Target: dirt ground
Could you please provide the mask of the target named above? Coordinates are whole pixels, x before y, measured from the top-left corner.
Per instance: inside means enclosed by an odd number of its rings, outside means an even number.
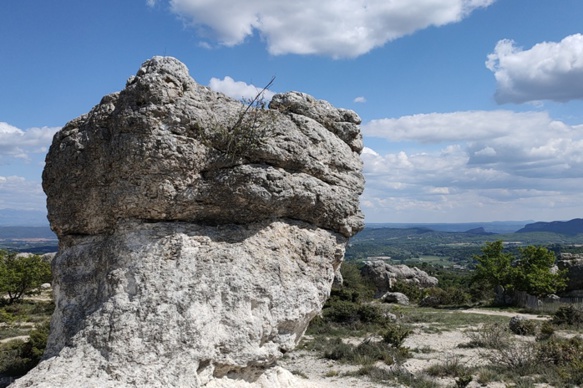
[[[433,333],[423,330],[423,325],[417,325],[413,333],[405,341],[404,345],[412,350],[413,356],[406,361],[402,366],[407,372],[417,375],[433,364],[443,363],[450,359],[457,358],[460,363],[467,366],[478,366],[486,362],[480,355],[480,349],[459,348],[458,345],[471,341],[465,333],[469,328],[460,330],[444,331]],[[278,364],[297,375],[302,376],[316,387],[329,388],[386,388],[387,384],[381,384],[368,381],[366,377],[351,377],[343,376],[345,373],[358,370],[359,366],[344,364],[331,360],[320,358],[318,353],[304,350],[295,350],[282,359]],[[488,315],[497,315],[511,317],[518,315],[531,319],[547,319],[535,315],[498,311],[471,309],[462,311],[462,313],[468,313]],[[451,378],[431,378],[438,384],[445,387],[455,385],[455,380]],[[501,388],[505,387],[504,383],[494,382],[490,383],[486,386],[473,382],[467,387],[478,387]],[[391,368],[379,362],[376,366]]]

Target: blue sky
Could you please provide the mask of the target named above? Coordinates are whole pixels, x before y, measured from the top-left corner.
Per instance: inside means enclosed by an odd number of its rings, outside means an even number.
[[[53,134],[68,121],[90,110],[104,95],[121,90],[143,61],[157,54],[176,57],[187,65],[195,81],[236,97],[251,93],[275,76],[272,92],[302,91],[341,107],[355,110],[361,116],[365,145],[363,160],[367,185],[361,201],[367,222],[461,222],[505,220],[566,220],[583,216],[583,59],[583,2],[579,0],[345,0],[296,1],[252,0],[245,2],[230,0],[140,0],[134,1],[22,0],[0,2],[0,208],[45,209],[45,198],[40,184],[44,158]]]

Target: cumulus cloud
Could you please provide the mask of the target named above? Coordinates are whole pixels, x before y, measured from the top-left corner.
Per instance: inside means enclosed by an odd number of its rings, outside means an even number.
[[[495,97],[498,103],[522,103],[530,101],[549,100],[563,102],[575,99],[583,99],[583,34],[575,34],[566,37],[560,42],[545,42],[537,44],[527,50],[517,47],[514,41],[506,39],[498,42],[493,53],[489,54],[486,63],[487,68],[494,73],[497,85]]]
[[[474,214],[476,220],[510,219],[514,213],[520,220],[531,211],[541,212],[527,218],[533,219],[550,219],[573,218],[579,202],[581,180],[583,176],[583,132],[579,126],[572,126],[552,119],[544,112],[515,113],[507,111],[475,111],[407,116],[396,119],[377,120],[362,126],[366,137],[386,137],[397,151],[381,154],[369,148],[362,153],[367,184],[362,203],[370,222],[400,218],[400,222],[421,222],[429,220],[455,222],[457,217],[468,220],[468,214]],[[413,151],[418,143],[434,143],[432,147],[426,147],[424,152]],[[423,213],[425,220],[406,219]],[[555,216],[541,214],[555,210]]]
[[[366,102],[366,98],[362,96],[358,96],[360,97],[356,97],[353,101],[356,103],[364,103]]]
[[[317,2],[306,0],[287,2],[267,0],[252,0],[243,2],[232,0],[168,0],[171,10],[196,29],[200,35],[218,41],[221,45],[230,46],[241,44],[248,37],[258,33],[266,43],[269,52],[274,55],[287,54],[314,54],[330,56],[335,58],[346,57],[356,57],[397,38],[431,26],[440,26],[460,21],[476,9],[488,7],[496,0],[417,0],[413,2],[400,1],[364,0],[347,1],[323,0]],[[157,1],[147,0],[147,4],[151,6]]]
[[[209,81],[209,86],[212,90],[223,93],[235,99],[253,99],[264,87],[259,87],[240,81],[236,81],[232,78],[226,75],[222,80],[214,77]],[[274,93],[267,89],[264,93],[264,98],[269,101],[273,97]]]
[[[40,127],[30,128],[26,130],[22,130],[5,122],[0,122],[0,162],[5,161],[10,158],[25,159],[29,159],[31,153],[46,153],[51,143],[53,136],[60,128],[52,127]]]
[[[41,183],[38,181],[32,181],[19,176],[0,176],[0,208],[35,210],[46,211],[46,197],[42,189]]]
[[[524,132],[529,130],[530,128],[548,124],[550,120],[547,113],[534,112],[516,113],[511,111],[499,110],[497,111],[468,111],[448,113],[437,113],[410,115],[397,118],[388,118],[373,120],[363,126],[363,133],[368,136],[385,138],[394,141],[417,141],[423,143],[434,143],[446,141],[454,141],[488,139],[511,133]]]

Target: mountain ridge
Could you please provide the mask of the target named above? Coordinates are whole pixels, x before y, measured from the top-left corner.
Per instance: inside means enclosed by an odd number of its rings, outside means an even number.
[[[543,232],[549,232],[567,235],[575,235],[583,233],[583,219],[579,218],[577,218],[567,221],[538,222],[525,225],[522,229],[519,230],[515,233]]]

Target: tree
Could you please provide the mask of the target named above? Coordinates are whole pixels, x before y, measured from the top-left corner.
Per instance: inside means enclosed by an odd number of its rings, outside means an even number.
[[[474,276],[474,281],[485,281],[493,287],[503,286],[505,292],[509,290],[523,291],[535,296],[542,297],[556,292],[566,287],[566,271],[554,271],[553,266],[555,262],[555,254],[543,247],[530,246],[519,249],[520,254],[518,258],[508,253],[503,252],[503,241],[487,242],[482,249],[483,254],[473,258],[478,262]]]
[[[19,256],[15,253],[9,253],[0,251],[0,294],[8,296],[8,305],[21,299],[24,294],[40,287],[40,285],[51,280],[51,271],[50,264],[44,261],[39,255]]]
[[[474,281],[484,281],[488,283],[493,287],[503,286],[504,290],[511,289],[513,285],[513,267],[512,269],[513,256],[503,252],[503,241],[496,241],[494,242],[486,242],[482,249],[482,255],[474,255],[474,259],[478,262],[474,276]]]
[[[524,248],[520,248],[520,256],[516,264],[515,285],[516,289],[524,291],[529,294],[541,297],[555,293],[565,288],[566,284],[566,271],[553,271],[552,268],[556,262],[555,254],[543,247],[529,246]]]

